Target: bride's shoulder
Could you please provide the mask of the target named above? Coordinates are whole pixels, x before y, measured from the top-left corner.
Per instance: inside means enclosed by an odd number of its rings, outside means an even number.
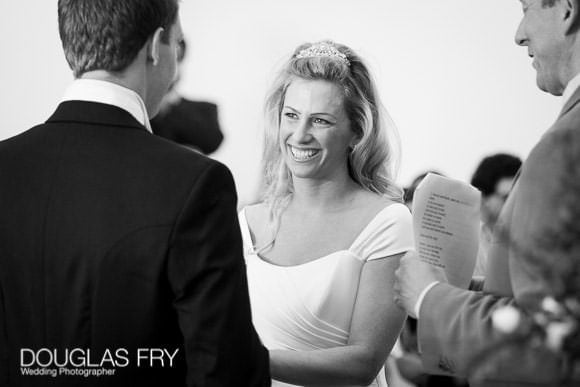
[[[244,208],[245,217],[247,222],[251,229],[258,230],[263,228],[266,224],[268,219],[269,213],[269,206],[264,202],[260,202],[260,203],[249,205]]]
[[[365,208],[371,212],[377,212],[391,205],[399,202],[389,198],[383,195],[372,192],[365,190],[360,190],[357,194],[357,200],[361,207]]]

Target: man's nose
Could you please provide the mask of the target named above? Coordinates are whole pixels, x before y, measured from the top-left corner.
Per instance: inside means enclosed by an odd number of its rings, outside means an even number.
[[[524,25],[523,20],[521,21],[519,25],[515,35],[515,43],[520,46],[522,46],[526,45],[527,39],[524,30]]]

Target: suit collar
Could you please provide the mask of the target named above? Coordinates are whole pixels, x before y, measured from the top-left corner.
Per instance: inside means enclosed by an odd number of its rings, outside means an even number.
[[[137,92],[129,88],[111,81],[107,81],[95,79],[89,79],[82,78],[74,80],[67,88],[62,101],[79,101],[96,102],[120,107],[130,113],[139,122],[151,131],[147,110],[143,100]]]
[[[568,112],[579,102],[580,102],[580,87],[574,91],[570,97],[565,103],[558,117],[558,119],[565,115]]]
[[[65,101],[60,103],[53,115],[47,121],[47,123],[70,122],[84,123],[97,125],[121,127],[143,130],[148,130],[142,125],[129,113],[125,110],[116,106],[96,102],[80,101]]]

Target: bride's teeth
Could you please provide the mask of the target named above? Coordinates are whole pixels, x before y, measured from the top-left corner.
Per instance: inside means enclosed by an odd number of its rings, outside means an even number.
[[[298,160],[305,160],[310,158],[314,156],[317,152],[316,150],[308,149],[297,149],[293,147],[290,147],[293,157]]]

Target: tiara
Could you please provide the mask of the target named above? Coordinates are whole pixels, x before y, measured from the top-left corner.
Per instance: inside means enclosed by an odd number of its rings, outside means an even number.
[[[326,42],[319,42],[313,44],[310,46],[301,50],[296,56],[296,58],[330,57],[338,59],[344,63],[348,66],[350,66],[350,62],[345,54],[339,51],[332,43]]]

